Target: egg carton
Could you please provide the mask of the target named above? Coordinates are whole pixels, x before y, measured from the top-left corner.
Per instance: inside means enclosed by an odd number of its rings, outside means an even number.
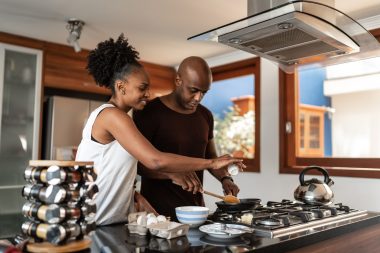
[[[190,226],[187,224],[183,224],[175,222],[169,221],[164,221],[166,222],[162,222],[148,225],[147,227],[152,235],[162,238],[169,239],[176,238],[182,236],[187,235]]]
[[[135,213],[130,213],[128,216],[128,224],[126,224],[130,233],[132,234],[136,234],[144,236],[148,234],[148,230],[152,235],[166,239],[170,239],[185,235],[186,235],[189,229],[189,225],[175,222],[168,221],[164,216],[160,215],[156,217],[155,215],[151,213],[147,214],[147,212],[137,212]]]

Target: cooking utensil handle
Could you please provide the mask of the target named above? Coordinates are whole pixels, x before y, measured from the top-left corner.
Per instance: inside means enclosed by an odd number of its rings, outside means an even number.
[[[219,195],[214,193],[203,190],[202,193],[212,196],[216,197],[217,198],[224,199],[224,196]]]
[[[329,184],[331,180],[330,181],[329,175],[327,171],[328,170],[323,169],[323,168],[318,166],[312,165],[307,167],[300,173],[299,178],[300,184],[303,186],[305,186],[304,177],[305,173],[310,170],[317,170],[323,174],[324,178],[324,182],[327,184]]]

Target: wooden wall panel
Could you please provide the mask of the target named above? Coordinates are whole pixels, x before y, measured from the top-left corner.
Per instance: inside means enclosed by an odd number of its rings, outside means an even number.
[[[54,88],[84,92],[110,95],[111,91],[103,87],[98,87],[95,83],[92,77],[88,73],[86,69],[88,50],[83,50],[76,54],[72,47],[50,43],[46,43],[44,50],[44,72],[43,81],[44,87]]]
[[[26,47],[43,50],[44,42],[42,41],[29,38],[21,36],[0,32],[0,42],[14,45]]]
[[[42,77],[43,87],[81,92],[86,93],[93,93],[107,95],[111,94],[110,90],[96,85],[92,77],[88,73],[86,69],[88,50],[83,50],[76,54],[72,47],[68,46],[29,38],[0,32],[0,42],[21,46],[33,48],[42,50],[44,55],[43,64],[43,75]],[[175,72],[174,68],[146,62],[141,62],[149,74],[151,83],[151,94],[152,98],[158,95],[166,94],[173,90],[174,86],[174,82]]]

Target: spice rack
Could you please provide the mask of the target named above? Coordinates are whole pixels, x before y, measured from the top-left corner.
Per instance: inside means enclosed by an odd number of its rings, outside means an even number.
[[[24,176],[28,184],[23,187],[22,194],[27,200],[22,209],[22,213],[28,220],[22,224],[22,232],[29,237],[31,242],[27,246],[28,251],[33,252],[72,252],[88,248],[91,242],[86,235],[95,229],[96,225],[94,219],[96,212],[96,205],[94,200],[98,191],[97,185],[95,184],[96,174],[92,162],[61,161],[47,160],[35,160],[29,162],[29,166],[25,169]]]

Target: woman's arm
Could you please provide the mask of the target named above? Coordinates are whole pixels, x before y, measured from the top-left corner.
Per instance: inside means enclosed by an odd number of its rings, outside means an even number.
[[[161,152],[154,147],[138,130],[130,116],[126,113],[116,108],[107,108],[101,113],[100,113],[95,121],[92,131],[94,138],[98,140],[107,140],[109,142],[115,139],[132,155],[146,167],[153,170],[159,170],[169,172],[182,172],[209,169],[218,169],[233,163],[235,163],[243,167],[242,160],[229,157],[223,157],[212,159],[191,158],[170,153]]]
[[[172,181],[172,183],[181,186],[183,190],[184,190],[195,193],[200,192],[204,189],[202,189],[202,184],[199,179],[196,173],[194,172],[190,172],[172,173],[155,170],[148,169],[140,163],[138,163],[138,173],[140,176],[144,176],[149,178],[160,179],[168,179]]]

